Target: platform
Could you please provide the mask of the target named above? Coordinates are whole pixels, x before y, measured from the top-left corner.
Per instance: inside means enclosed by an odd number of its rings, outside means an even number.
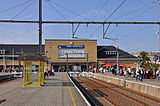
[[[46,78],[45,82],[46,82],[45,86],[37,87],[22,87],[22,79],[18,79],[0,84],[0,101],[1,99],[5,99],[7,100],[0,105],[5,106],[86,106],[86,104],[85,102],[77,90],[69,79],[67,75],[66,74],[61,72],[57,72],[56,74],[55,72],[55,76],[51,76],[47,78]]]
[[[122,86],[123,86],[130,89],[143,93],[147,94],[151,96],[154,96],[160,98],[160,80],[152,79],[143,79],[143,81],[142,81],[137,80],[136,82],[136,78],[130,77],[125,78],[125,76],[123,76],[115,75],[110,72],[109,72],[105,74],[99,73],[93,73],[89,76],[100,80],[101,80],[116,84]]]
[[[12,73],[10,73],[0,72],[0,76],[7,75],[12,75]]]
[[[143,81],[140,81],[138,80],[136,81],[136,78],[133,78],[133,77],[127,77],[126,80],[129,80],[129,81],[134,81],[139,83],[150,84],[150,85],[160,86],[160,80],[157,80],[157,79],[143,79]],[[110,72],[108,72],[108,73],[104,74],[103,75],[106,75],[106,76],[111,76],[116,78],[124,79],[125,78],[124,76],[115,75]],[[99,74],[100,74],[100,73]],[[102,74],[101,74],[102,75]]]

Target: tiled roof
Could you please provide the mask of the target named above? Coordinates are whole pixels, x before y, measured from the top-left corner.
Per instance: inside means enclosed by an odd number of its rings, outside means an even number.
[[[0,55],[4,55],[3,54],[1,51],[4,50],[5,50],[5,55],[13,55],[13,51],[14,53],[14,55],[19,55],[20,53],[29,52],[39,53],[39,45],[33,44],[0,44],[0,50]],[[44,47],[46,46],[42,45],[42,52],[44,55]]]
[[[100,59],[115,58],[117,58],[117,48],[113,46],[97,46],[97,58]],[[132,59],[130,58],[134,59],[138,59],[138,58],[120,49],[118,49],[119,54],[119,58],[128,59]],[[112,52],[109,52],[110,51]]]

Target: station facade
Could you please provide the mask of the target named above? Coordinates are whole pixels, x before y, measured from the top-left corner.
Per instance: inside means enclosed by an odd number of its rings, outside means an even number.
[[[117,62],[117,48],[113,46],[97,46],[97,40],[72,40],[52,39],[46,39],[45,41],[45,45],[42,45],[42,50],[43,56],[47,58],[49,62],[45,62],[45,66],[44,69],[48,69],[55,68],[55,71],[66,71],[67,69],[71,71],[77,70],[82,71],[87,70],[87,65],[90,69],[90,67],[100,67],[105,64],[110,64],[115,65]],[[8,69],[17,70],[18,70],[20,66],[22,70],[22,66],[23,62],[18,60],[18,56],[26,52],[30,52],[39,53],[39,45],[29,44],[1,44],[0,47],[0,71]],[[120,49],[118,49],[119,57],[119,63],[127,65],[127,67],[136,67],[140,62],[138,58]]]
[[[48,59],[48,63],[51,64],[51,67],[55,68],[55,71],[64,71],[68,69],[70,71],[78,71],[76,70],[82,71],[88,69],[85,67],[89,66],[93,67],[97,67],[97,40],[61,40],[63,39],[59,40],[55,39],[54,40],[50,39],[46,40],[45,41],[45,54]]]

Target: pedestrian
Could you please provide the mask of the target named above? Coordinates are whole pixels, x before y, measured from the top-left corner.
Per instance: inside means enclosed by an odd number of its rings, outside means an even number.
[[[142,68],[140,68],[139,73],[140,82],[141,81],[143,81],[143,74],[144,72]]]
[[[45,68],[44,73],[44,79],[46,79],[46,75],[48,78],[48,72]]]
[[[136,70],[137,69],[133,68],[133,78],[135,78],[136,74]]]
[[[137,67],[136,72],[136,82],[139,77],[139,69]]]
[[[113,75],[114,73],[114,68],[112,66],[111,71]]]
[[[158,69],[156,73],[157,79],[158,81],[160,77],[160,70]]]
[[[128,76],[127,71],[124,67],[124,75],[126,79]]]
[[[156,67],[154,67],[153,70],[153,77],[156,78]]]
[[[131,68],[129,66],[128,71],[129,77],[131,77]]]
[[[52,76],[54,76],[54,70],[56,69],[52,68]]]

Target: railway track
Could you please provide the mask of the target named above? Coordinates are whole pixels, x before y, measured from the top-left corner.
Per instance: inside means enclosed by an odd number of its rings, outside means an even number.
[[[96,99],[97,99],[104,105],[113,105],[117,106],[120,105],[124,106],[129,105],[135,106],[139,105],[144,106],[152,106],[150,105],[159,106],[160,104],[160,100],[157,98],[151,97],[147,95],[145,95],[141,93],[136,92],[129,89],[124,88],[120,86],[118,86],[114,84],[103,81],[97,79],[84,77],[76,77],[75,79],[93,95],[94,95]]]
[[[10,81],[15,79],[14,75],[2,75],[4,76],[0,76],[0,84],[2,84],[2,83]]]
[[[152,97],[148,95],[143,94],[139,92],[134,91],[123,87],[115,84],[106,82],[98,79],[92,78],[93,79],[99,81],[103,83],[105,83],[114,87],[116,87],[122,90],[135,94],[144,98],[155,102],[160,103],[160,99],[156,98],[157,97]]]

